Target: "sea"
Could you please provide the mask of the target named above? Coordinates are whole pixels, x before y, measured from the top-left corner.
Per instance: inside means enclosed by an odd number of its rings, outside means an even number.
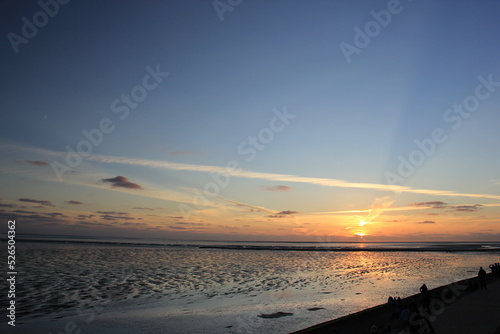
[[[40,235],[19,235],[16,239],[16,283],[17,327],[41,320],[54,321],[68,317],[81,316],[83,329],[94,321],[106,321],[116,327],[124,326],[142,333],[288,333],[387,302],[388,297],[406,297],[417,293],[424,282],[430,289],[477,275],[480,265],[488,271],[489,264],[500,262],[500,243],[360,243],[173,241],[158,239],[81,237]],[[9,286],[4,278],[0,284],[3,310]],[[7,241],[1,240],[3,252],[7,249]]]

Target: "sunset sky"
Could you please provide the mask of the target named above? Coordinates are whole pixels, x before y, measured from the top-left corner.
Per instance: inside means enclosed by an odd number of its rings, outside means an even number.
[[[176,240],[377,241],[500,241],[500,26],[498,22],[500,3],[493,1],[279,1],[118,1],[96,2],[43,0],[22,2],[10,0],[1,3],[2,44],[0,118],[0,215],[3,221],[16,219],[18,233],[161,238]]]

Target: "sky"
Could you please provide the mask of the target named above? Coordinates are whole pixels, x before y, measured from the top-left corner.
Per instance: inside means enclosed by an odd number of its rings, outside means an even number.
[[[172,240],[328,241],[500,241],[500,113],[499,2],[491,1],[442,0],[338,1],[223,0],[209,1],[20,1],[8,0],[1,3],[0,124],[0,213],[4,230],[8,220],[16,220],[17,233],[34,234],[161,238]]]

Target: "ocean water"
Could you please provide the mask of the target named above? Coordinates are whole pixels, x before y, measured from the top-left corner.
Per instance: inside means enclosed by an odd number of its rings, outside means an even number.
[[[386,302],[389,295],[403,297],[417,293],[421,284],[425,283],[430,288],[475,276],[480,266],[487,268],[490,263],[500,262],[500,252],[484,251],[497,248],[498,244],[332,244],[329,251],[311,251],[319,245],[296,243],[231,243],[217,242],[167,243],[131,240],[87,240],[76,242],[67,238],[58,242],[38,241],[18,241],[16,301],[18,326],[43,318],[58,319],[91,311],[97,319],[118,311],[141,310],[145,315],[162,317],[162,325],[166,333],[287,333]],[[0,285],[1,294],[6,296],[7,286],[4,280]],[[265,317],[281,311],[284,317]],[[138,320],[135,324],[138,331],[142,329]],[[336,247],[348,248],[339,252]]]

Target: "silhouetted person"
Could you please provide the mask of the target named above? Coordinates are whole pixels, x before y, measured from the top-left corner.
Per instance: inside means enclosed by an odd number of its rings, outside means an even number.
[[[428,289],[426,285],[424,284],[420,287],[420,291],[422,294],[426,294],[428,291]]]
[[[478,274],[480,285],[481,290],[483,289],[487,289],[486,282],[486,272],[481,266]]]
[[[500,265],[499,263],[495,263],[490,265],[489,266],[489,267],[494,277],[495,276],[496,276],[500,278]]]

